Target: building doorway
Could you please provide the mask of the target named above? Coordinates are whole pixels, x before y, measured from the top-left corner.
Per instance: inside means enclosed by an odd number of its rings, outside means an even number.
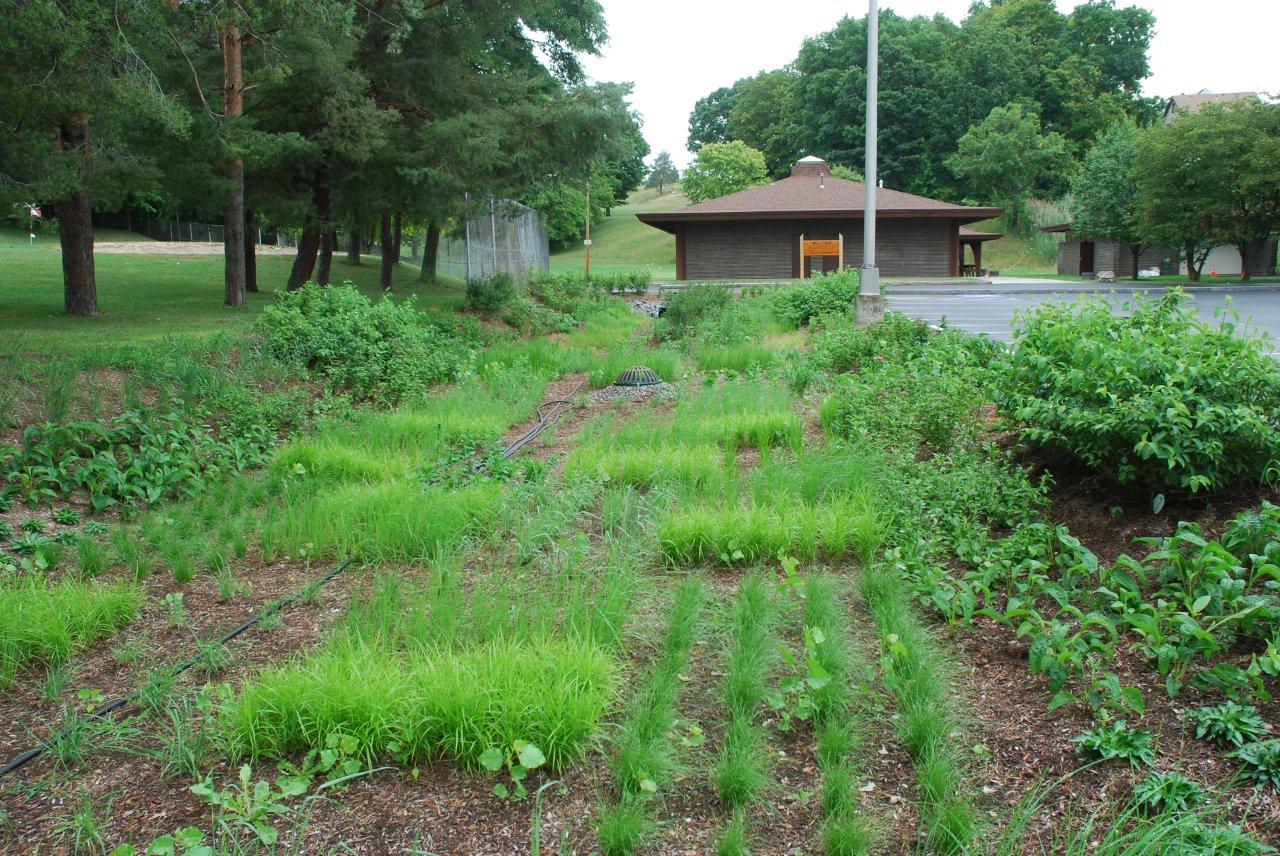
[[[1095,245],[1093,241],[1082,241],[1080,245],[1080,260],[1079,275],[1085,275],[1094,273],[1095,259]]]

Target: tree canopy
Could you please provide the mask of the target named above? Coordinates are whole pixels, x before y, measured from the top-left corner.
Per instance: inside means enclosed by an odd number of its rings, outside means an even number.
[[[234,306],[254,283],[252,243],[240,238],[246,223],[302,231],[290,287],[327,276],[336,230],[342,226],[356,237],[380,231],[384,260],[394,264],[402,233],[436,235],[489,195],[555,201],[592,178],[605,212],[645,180],[648,149],[629,101],[629,84],[585,82],[579,57],[598,51],[606,36],[602,7],[596,0],[378,0],[251,0],[196,2],[129,0],[108,4],[83,0],[3,0],[6,28],[0,39],[0,58],[11,72],[0,79],[0,192],[8,203],[46,203],[62,220],[69,312],[95,313],[90,212],[126,209],[223,221],[227,227],[227,303]]]
[[[768,177],[764,154],[740,141],[709,143],[700,148],[693,163],[685,172],[683,187],[685,195],[694,203],[736,192],[765,182]]]
[[[959,140],[957,151],[947,161],[948,168],[967,182],[974,193],[986,199],[997,200],[1004,205],[1015,229],[1028,196],[1034,188],[1060,185],[1070,162],[1064,138],[1056,132],[1044,132],[1039,117],[1015,103],[994,108],[983,121],[972,128]]]
[[[960,25],[942,16],[905,18],[887,9],[880,14],[880,173],[888,185],[921,194],[958,198],[973,195],[973,188],[946,163],[968,131],[985,120],[994,108],[1016,103],[1040,117],[1045,132],[1060,134],[1070,155],[1079,158],[1099,132],[1125,117],[1144,125],[1156,117],[1156,102],[1140,95],[1140,82],[1148,73],[1147,53],[1155,19],[1144,8],[1116,6],[1114,0],[1090,0],[1064,15],[1051,0],[978,0]],[[813,153],[834,163],[861,164],[864,154],[866,20],[845,17],[831,30],[806,40],[791,66],[740,80],[699,100],[690,118],[690,147],[737,139],[765,152],[771,174],[782,175],[795,157]]]

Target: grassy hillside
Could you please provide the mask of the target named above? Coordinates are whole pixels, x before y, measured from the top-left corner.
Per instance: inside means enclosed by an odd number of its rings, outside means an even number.
[[[635,215],[642,212],[676,210],[689,204],[676,186],[659,195],[656,190],[642,189],[632,194],[625,205],[614,208],[610,217],[593,229],[592,268],[603,272],[640,269],[648,269],[657,278],[675,278],[675,241],[674,236],[640,222]],[[552,271],[583,269],[584,261],[584,248],[580,245],[552,253],[550,262]]]
[[[1005,237],[985,243],[982,253],[982,264],[984,268],[998,271],[1001,276],[1047,276],[1056,274],[1056,246],[1059,236],[1039,232],[1031,237],[1010,234],[1007,225],[1001,220],[989,220],[972,224],[968,227],[977,231],[1003,232]],[[966,253],[966,261],[970,260]]]

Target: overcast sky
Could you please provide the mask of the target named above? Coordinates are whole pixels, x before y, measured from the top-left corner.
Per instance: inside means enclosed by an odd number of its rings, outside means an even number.
[[[844,15],[865,16],[866,0],[772,0],[603,0],[611,39],[600,58],[587,57],[586,68],[595,80],[634,82],[633,106],[643,115],[645,135],[654,153],[666,148],[682,168],[691,157],[685,148],[688,116],[696,100],[716,88],[764,69],[773,69],[793,61],[804,38],[828,30]],[[1156,15],[1156,33],[1150,50],[1151,75],[1144,88],[1145,94],[1164,96],[1207,89],[1217,92],[1249,90],[1280,92],[1280,63],[1276,59],[1275,39],[1280,30],[1280,3],[1275,0],[1121,0],[1117,5],[1141,5]],[[881,6],[904,16],[943,13],[957,21],[963,19],[971,0],[881,0]],[[1078,4],[1072,0],[1056,0],[1064,13]]]

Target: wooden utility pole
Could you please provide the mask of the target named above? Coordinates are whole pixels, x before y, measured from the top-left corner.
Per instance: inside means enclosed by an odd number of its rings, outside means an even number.
[[[231,186],[225,214],[224,249],[225,266],[224,281],[226,306],[237,308],[245,306],[246,278],[245,249],[245,194],[243,157],[237,153],[232,156],[228,168],[228,176]],[[230,122],[243,115],[244,93],[241,34],[238,24],[228,23],[219,31],[224,70],[224,109],[226,120]]]
[[[588,283],[590,282],[590,264],[592,240],[591,239],[591,183],[588,177],[586,185],[585,240],[584,238],[585,258],[585,277]]]

